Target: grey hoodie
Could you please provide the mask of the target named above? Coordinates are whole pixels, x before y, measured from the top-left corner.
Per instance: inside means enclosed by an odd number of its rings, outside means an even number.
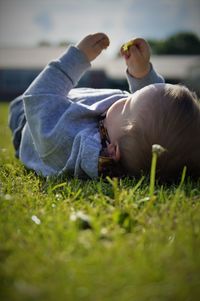
[[[34,170],[39,174],[45,176],[54,176],[61,175],[65,173],[76,177],[83,178],[87,177],[94,178],[98,178],[98,159],[101,148],[101,142],[98,127],[98,117],[103,113],[116,101],[129,95],[126,91],[107,89],[75,88],[74,87],[85,71],[91,66],[83,53],[74,46],[70,46],[67,51],[56,60],[49,63],[45,68],[33,82],[23,95],[24,107],[26,119],[26,123],[23,129],[19,152],[19,157],[26,167]],[[133,93],[137,90],[149,84],[158,83],[163,83],[163,78],[155,72],[153,66],[148,75],[141,79],[135,79],[127,74],[130,90]]]

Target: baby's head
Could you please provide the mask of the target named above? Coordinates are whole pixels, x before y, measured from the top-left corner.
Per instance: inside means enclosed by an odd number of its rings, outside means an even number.
[[[155,84],[146,87],[138,91],[126,99],[122,99],[111,106],[107,113],[105,122],[111,142],[108,148],[110,155],[121,163],[126,174],[133,176],[137,176],[150,170],[152,154],[152,144],[159,144],[164,147],[167,151],[158,158],[157,172],[160,178],[168,180],[173,179],[178,177],[182,171],[184,166],[187,166],[188,172],[195,176],[200,175],[200,107],[198,102],[196,96],[185,87],[180,85],[160,84]]]

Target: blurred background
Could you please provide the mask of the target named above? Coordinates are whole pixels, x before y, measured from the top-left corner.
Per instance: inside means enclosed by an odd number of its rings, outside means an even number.
[[[93,64],[91,70],[86,73],[77,85],[103,88],[113,88],[128,89],[125,74],[126,66],[119,54],[119,50],[122,44],[133,37],[143,37],[149,41],[152,51],[152,62],[157,71],[163,75],[168,83],[183,83],[200,95],[200,0],[82,0],[0,0],[0,101],[9,101],[23,92],[49,61],[58,57],[66,48],[69,44],[77,42],[89,33],[100,32],[106,32],[110,38],[111,43],[109,47]]]

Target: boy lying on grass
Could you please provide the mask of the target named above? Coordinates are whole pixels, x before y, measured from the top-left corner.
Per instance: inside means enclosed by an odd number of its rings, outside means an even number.
[[[125,91],[108,89],[74,88],[80,78],[91,65],[90,63],[109,45],[109,38],[102,32],[87,36],[75,46],[70,46],[60,58],[49,63],[23,94],[11,103],[9,124],[13,134],[13,138],[16,154],[27,168],[35,170],[39,175],[48,176],[70,175],[81,178],[96,178],[100,176],[137,176],[150,171],[153,144],[159,144],[167,150],[158,158],[157,173],[159,177],[167,180],[177,178],[185,165],[189,173],[196,176],[200,175],[200,111],[196,96],[185,87],[178,85],[165,84],[163,78],[154,70],[150,60],[150,49],[148,44],[145,40],[140,38],[134,39],[122,46],[121,51],[127,66],[127,79],[129,83],[131,93]]]

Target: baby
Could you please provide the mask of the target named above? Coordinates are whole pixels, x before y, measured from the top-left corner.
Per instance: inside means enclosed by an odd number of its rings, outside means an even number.
[[[167,150],[161,155],[158,161],[157,173],[159,177],[168,180],[177,178],[182,171],[183,167],[187,166],[188,173],[199,177],[200,171],[200,120],[200,110],[196,96],[184,86],[165,84],[163,78],[157,74],[150,62],[150,49],[148,43],[140,38],[134,39],[120,49],[127,66],[127,77],[131,93],[125,91],[108,89],[74,88],[79,79],[90,66],[92,61],[109,45],[109,38],[102,32],[87,36],[77,46],[70,46],[64,54],[56,60],[49,63],[24,93],[11,103],[9,124],[13,134],[13,140],[16,151],[16,156],[29,168],[44,176],[70,175],[81,178],[96,178],[101,175],[118,176],[139,176],[143,173],[148,173],[150,168],[152,144],[159,144]]]

